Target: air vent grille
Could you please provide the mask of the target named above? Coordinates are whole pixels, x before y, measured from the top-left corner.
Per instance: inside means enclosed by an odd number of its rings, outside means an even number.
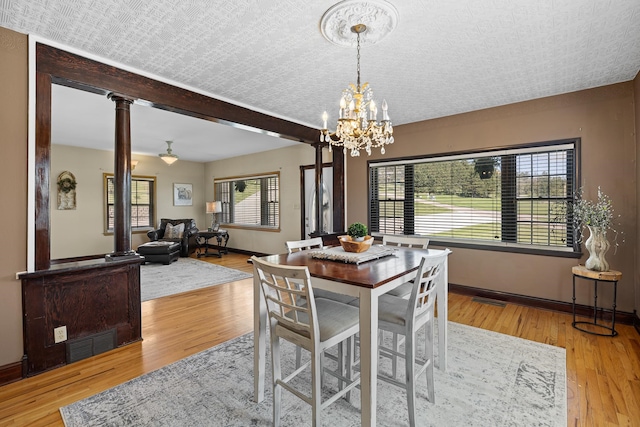
[[[66,342],[66,359],[67,363],[72,363],[110,350],[116,347],[116,328],[71,341]]]

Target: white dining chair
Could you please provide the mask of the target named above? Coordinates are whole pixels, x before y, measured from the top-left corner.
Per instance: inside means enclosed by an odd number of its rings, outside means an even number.
[[[429,238],[422,236],[389,235],[388,235],[383,235],[383,245],[389,246],[415,248],[427,249],[429,242]],[[413,280],[404,283],[388,292],[389,295],[396,296],[402,298],[409,298],[413,288]],[[392,336],[392,345],[397,350],[402,343],[402,340],[398,338],[398,335],[394,333]],[[397,371],[397,359],[392,359],[392,375],[395,376]]]
[[[427,396],[430,403],[435,403],[435,393],[433,367],[434,363],[433,351],[434,345],[433,333],[434,325],[434,305],[436,297],[436,288],[438,279],[443,270],[449,252],[448,248],[444,253],[436,256],[423,257],[417,272],[412,291],[408,299],[401,298],[387,294],[380,296],[378,308],[378,318],[379,330],[391,332],[395,335],[401,335],[405,337],[404,352],[397,348],[395,344],[391,347],[385,347],[381,334],[379,337],[379,356],[387,357],[395,361],[399,358],[403,358],[405,362],[405,376],[404,381],[398,380],[395,370],[388,376],[379,372],[378,379],[403,388],[406,392],[410,426],[414,427],[416,423],[415,409],[416,395],[416,381],[422,373],[426,371],[427,387]],[[421,327],[425,327],[424,358],[418,359],[416,351],[416,334]],[[356,301],[351,305],[359,305]]]
[[[429,238],[423,236],[383,235],[382,244],[388,246],[418,248],[427,249],[429,242]],[[411,293],[413,282],[409,281],[388,292],[388,294],[403,298],[407,298]]]
[[[394,358],[403,357],[405,361],[405,382],[382,375],[380,379],[404,388],[406,390],[410,425],[412,427],[416,425],[415,409],[416,393],[415,382],[420,375],[426,371],[428,401],[435,403],[435,396],[433,366],[433,354],[434,342],[433,338],[435,293],[438,276],[442,273],[449,251],[435,257],[424,257],[414,280],[412,292],[409,299],[400,298],[389,295],[381,298],[379,308],[379,330],[405,335],[404,352],[399,351],[395,348],[380,347],[380,351],[388,353]],[[418,330],[425,326],[425,359],[419,360],[416,356],[416,335]],[[417,370],[414,361],[418,364]]]
[[[354,335],[359,331],[359,310],[355,307],[327,299],[315,298],[308,268],[303,266],[285,266],[273,264],[253,256],[251,260],[254,268],[254,273],[259,282],[265,298],[270,327],[273,398],[273,426],[279,426],[281,414],[281,395],[283,388],[312,406],[312,426],[322,425],[321,411],[342,396],[348,396],[352,389],[360,384],[360,376],[354,371],[353,352]],[[345,342],[352,351],[346,351],[349,361],[341,360],[337,371],[324,370],[339,378],[339,391],[332,391],[332,396],[323,402],[322,395],[321,381],[323,370],[321,360],[322,354],[329,348]],[[309,351],[311,355],[310,360],[287,376],[283,378],[281,363],[280,339],[286,340]],[[309,366],[311,367],[311,396],[294,387],[291,382]],[[297,302],[304,301],[303,305]]]
[[[321,237],[314,238],[294,241],[286,241],[285,244],[289,254],[300,250],[323,249],[324,247],[323,242]],[[354,297],[333,292],[321,289],[316,289],[315,294],[316,298],[326,298],[348,304],[354,300]]]
[[[289,254],[303,250],[320,249],[324,248],[323,239],[320,237],[313,238],[291,241],[286,241],[285,244]],[[356,297],[349,296],[321,289],[315,289],[314,294],[316,298],[323,298],[332,300],[347,304],[353,301]],[[297,347],[296,352],[296,367],[300,367],[302,356],[301,347]],[[339,346],[338,353],[336,357],[330,354],[325,355],[333,360],[337,360],[337,358],[342,358],[344,349],[343,346]]]
[[[322,237],[315,237],[317,238],[304,239],[302,240],[288,241],[284,242],[289,254],[301,250],[307,250],[317,248],[321,249],[324,247]]]

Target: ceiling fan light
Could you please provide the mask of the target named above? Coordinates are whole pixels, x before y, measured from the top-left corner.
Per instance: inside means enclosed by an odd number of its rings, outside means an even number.
[[[178,156],[177,155],[169,154],[163,153],[165,154],[159,154],[159,155],[164,162],[169,165],[171,165],[172,164],[178,160]]]
[[[172,153],[171,145],[174,141],[166,141],[168,146],[167,151],[166,153],[160,153],[159,156],[166,164],[170,165],[174,163],[178,160],[178,156]]]

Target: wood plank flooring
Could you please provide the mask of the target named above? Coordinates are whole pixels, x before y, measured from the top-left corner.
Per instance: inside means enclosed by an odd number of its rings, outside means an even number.
[[[0,387],[0,426],[63,426],[58,408],[102,391],[252,330],[252,279],[247,279],[142,303],[142,329],[143,341],[87,359],[26,379]],[[590,335],[571,328],[571,315],[510,304],[502,307],[455,294],[449,294],[449,320],[460,323],[566,348],[567,364],[568,426],[640,426],[640,336],[631,325],[615,325],[620,336],[611,338]],[[247,256],[232,253],[220,259],[207,257],[206,261],[252,273]]]

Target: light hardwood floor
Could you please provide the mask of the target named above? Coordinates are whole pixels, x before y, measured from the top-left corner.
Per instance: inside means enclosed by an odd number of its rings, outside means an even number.
[[[252,330],[252,279],[239,281],[149,301],[142,303],[142,329],[143,341],[90,358],[26,379],[0,387],[0,426],[63,426],[58,408],[102,391]],[[611,338],[589,335],[571,328],[571,315],[508,304],[503,307],[475,301],[466,296],[450,294],[448,320],[566,348],[567,364],[568,426],[640,426],[640,336],[632,326],[618,324],[619,337]],[[252,272],[245,255],[229,254],[220,259],[208,257],[206,261],[245,271]]]

